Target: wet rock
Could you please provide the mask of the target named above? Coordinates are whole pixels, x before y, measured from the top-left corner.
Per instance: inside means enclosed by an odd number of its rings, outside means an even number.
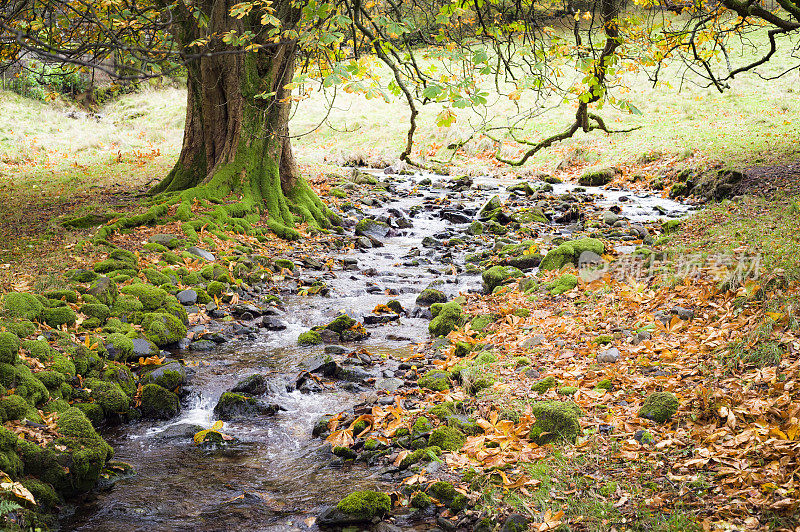
[[[399,389],[403,386],[404,382],[403,380],[398,378],[391,377],[389,378],[380,378],[376,380],[374,386],[376,390],[382,391],[393,392]]]
[[[175,361],[163,365],[150,372],[144,377],[143,382],[149,383],[150,382],[157,384],[169,390],[174,390],[179,386],[186,382],[187,375],[186,368],[179,362]]]
[[[340,342],[342,339],[340,335],[334,331],[327,329],[323,329],[319,332],[319,336],[322,342],[328,344],[334,344]]]
[[[511,266],[494,266],[483,272],[482,277],[485,292],[491,294],[495,288],[517,278],[524,277],[524,273],[518,268]]]
[[[189,346],[190,349],[195,351],[206,352],[216,349],[217,344],[210,340],[202,339],[191,342]]]
[[[617,223],[620,219],[620,217],[612,212],[607,211],[602,214],[602,219],[603,223],[609,226],[612,226]]]
[[[326,377],[330,377],[334,376],[338,368],[338,364],[333,359],[330,355],[318,355],[313,357],[306,362],[306,366],[311,373],[321,374]]]
[[[688,321],[694,319],[694,310],[685,308],[679,306],[675,306],[669,311],[673,314],[678,316],[681,320]]]
[[[355,234],[358,236],[362,236],[378,240],[385,238],[391,234],[391,228],[384,222],[369,218],[364,218],[357,223],[355,230]]]
[[[383,324],[399,320],[399,316],[396,314],[383,314],[379,315],[370,315],[364,316],[363,321],[364,325],[374,325]]]
[[[194,305],[197,301],[198,293],[194,290],[190,289],[186,289],[179,292],[176,296],[178,300],[182,305],[187,306]]]
[[[224,392],[218,402],[214,409],[214,415],[219,419],[226,421],[237,419],[248,418],[258,415],[273,415],[281,409],[278,405],[268,403],[242,394],[230,392]]]
[[[525,375],[529,378],[535,379],[540,377],[540,372],[537,370],[532,368],[525,371]]]
[[[141,357],[145,358],[153,355],[158,354],[158,349],[151,342],[144,338],[139,337],[132,340],[133,346],[133,355],[134,359]]]
[[[426,288],[418,295],[415,301],[417,305],[424,306],[429,306],[435,303],[443,303],[447,302],[447,297],[442,291],[432,288]]]
[[[463,224],[472,222],[472,217],[462,212],[455,210],[445,209],[440,212],[440,217],[452,223],[457,224]]]
[[[324,348],[324,353],[330,355],[341,355],[349,351],[343,346],[333,344],[335,345],[326,345]]]
[[[368,379],[373,378],[373,375],[360,367],[351,365],[337,367],[335,373],[335,377],[338,379],[351,382],[360,383],[364,382]]]
[[[214,255],[210,252],[201,248],[193,246],[186,249],[187,252],[208,261],[215,261]]]
[[[232,315],[237,316],[242,316],[249,315],[251,319],[255,317],[260,316],[262,312],[259,308],[254,305],[247,303],[242,303],[231,306],[231,311]]]
[[[610,364],[616,363],[619,360],[620,354],[619,350],[615,347],[613,347],[598,353],[597,358],[597,362],[601,363]]]

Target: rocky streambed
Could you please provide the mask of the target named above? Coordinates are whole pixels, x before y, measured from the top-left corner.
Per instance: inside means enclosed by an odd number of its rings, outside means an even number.
[[[281,264],[283,280],[249,283],[250,290],[231,291],[228,286],[206,288],[236,296],[203,304],[202,314],[214,319],[187,329],[192,339],[169,345],[168,365],[152,381],[166,374],[182,382],[180,412],[160,419],[111,426],[101,432],[115,450],[115,459],[130,464],[134,472],[101,484],[60,521],[64,530],[99,531],[168,530],[305,530],[327,525],[341,527],[355,522],[329,508],[356,490],[392,491],[415,470],[413,460],[394,465],[400,451],[431,448],[433,435],[423,430],[427,442],[422,447],[409,438],[397,438],[386,444],[357,437],[351,446],[326,443],[334,418],[340,427],[351,426],[376,405],[389,406],[412,400],[419,386],[436,389],[436,375],[425,371],[437,353],[416,347],[464,322],[457,297],[533,276],[542,262],[554,268],[604,255],[606,242],[626,253],[653,239],[665,218],[681,216],[688,208],[659,196],[558,183],[516,182],[425,175],[403,176],[364,171],[339,185],[346,198],[338,203],[354,249],[325,256],[297,258]],[[474,520],[438,522],[436,509],[402,513],[374,526],[382,530],[430,530],[437,526],[471,528]],[[202,306],[191,293],[178,293],[178,300],[192,313]],[[446,477],[445,464],[433,460],[426,473]],[[597,239],[601,246],[569,244],[587,238]],[[198,431],[214,428],[200,445],[195,441]],[[450,494],[451,514],[464,509]],[[464,433],[473,421],[461,415]],[[446,449],[445,434],[437,447]],[[546,258],[541,249],[554,250]]]

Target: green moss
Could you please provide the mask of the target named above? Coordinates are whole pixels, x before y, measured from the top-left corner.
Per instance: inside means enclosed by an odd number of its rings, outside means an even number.
[[[599,345],[611,343],[615,340],[613,335],[603,334],[605,335],[599,335],[592,341],[595,343]]]
[[[559,384],[553,376],[549,376],[540,380],[531,387],[532,391],[540,393],[544,393],[551,389],[556,387]]]
[[[439,312],[429,325],[429,331],[432,336],[445,336],[455,329],[460,325],[462,317],[462,308],[456,301],[443,304]]]
[[[375,517],[380,517],[388,513],[391,509],[391,500],[388,494],[374,491],[357,491],[348,495],[337,504],[337,509],[342,512],[350,516],[367,522]]]
[[[338,198],[346,198],[347,196],[343,189],[333,187],[329,190],[328,194],[333,197]]]
[[[150,284],[158,286],[172,283],[172,279],[166,275],[159,271],[152,268],[141,270],[147,280]]]
[[[489,351],[484,351],[479,354],[475,359],[475,363],[480,365],[493,363],[497,361],[497,357]]]
[[[56,371],[49,370],[46,370],[35,373],[34,375],[50,392],[60,390],[61,385],[65,383],[65,379],[64,375]]]
[[[574,386],[563,386],[558,389],[557,392],[560,395],[568,396],[573,395],[578,391],[578,388]]]
[[[341,314],[335,318],[329,323],[325,327],[325,328],[333,331],[340,334],[356,325],[356,321],[345,314]]]
[[[492,315],[480,315],[474,317],[470,323],[470,328],[477,332],[484,332],[486,328],[493,324],[496,318]]]
[[[364,445],[364,449],[367,451],[374,451],[378,449],[381,445],[381,444],[377,439],[371,438],[369,438],[365,440]]]
[[[59,352],[54,352],[52,356],[52,362],[49,367],[53,370],[63,374],[68,378],[72,378],[77,374],[76,367],[73,361],[63,354]]]
[[[38,329],[37,325],[28,320],[12,319],[0,322],[0,330],[5,329],[5,330],[14,334],[20,338],[25,338],[34,334]]]
[[[114,362],[109,362],[104,369],[102,375],[103,380],[118,384],[124,393],[130,397],[135,396],[137,389],[137,385],[135,377],[131,371],[126,365]]]
[[[90,317],[97,318],[102,324],[111,316],[111,311],[109,307],[104,304],[98,303],[96,304],[87,304],[80,308],[80,312]]]
[[[612,380],[607,378],[602,380],[596,385],[595,389],[600,390],[607,390],[609,391],[613,389],[613,384]]]
[[[414,508],[423,509],[427,508],[432,504],[432,500],[428,495],[423,492],[416,492],[412,497],[410,501],[410,506]]]
[[[437,499],[444,502],[452,500],[456,495],[458,493],[450,482],[442,481],[438,481],[430,486],[428,489],[428,493],[432,495]]]
[[[433,427],[432,426],[427,418],[423,416],[419,416],[415,421],[412,427],[412,433],[423,433],[431,431]]]
[[[150,285],[141,283],[126,286],[120,289],[122,293],[136,298],[143,306],[144,310],[153,311],[163,307],[169,294],[160,288]]]
[[[152,371],[145,379],[146,382],[153,382],[169,390],[174,390],[180,386],[183,382],[184,378],[182,374],[176,371],[165,370],[159,372],[158,376],[154,378],[152,376]],[[354,431],[354,435],[359,432]]]
[[[578,277],[572,274],[565,273],[556,279],[546,284],[545,286],[549,291],[551,295],[559,295],[574,289],[578,283]]]
[[[0,453],[0,470],[8,474],[13,478],[17,478],[21,476],[23,471],[23,462],[15,451],[5,451]]]
[[[317,331],[307,331],[299,335],[297,343],[301,346],[306,346],[317,345],[322,343],[322,339],[320,335]]]
[[[360,421],[359,421],[353,425],[353,435],[357,436],[358,435],[366,429],[367,429],[369,425],[368,421],[362,420]]]
[[[147,338],[159,347],[163,347],[177,342],[186,336],[187,332],[186,327],[182,321],[171,314],[159,313],[151,313],[145,315],[141,325]]]
[[[447,302],[447,297],[442,291],[431,288],[426,288],[418,295],[415,301],[417,305],[430,305],[434,303],[443,303]]]
[[[126,361],[132,358],[134,346],[132,340],[126,336],[120,333],[112,333],[106,338],[108,354],[113,356],[113,360],[122,361]]]
[[[438,316],[442,309],[444,305],[443,303],[434,303],[430,306],[430,310],[432,318],[436,318]]]
[[[83,412],[90,421],[94,427],[99,427],[107,416],[104,410],[98,403],[74,403],[74,406]]]
[[[466,440],[464,434],[454,428],[446,426],[435,428],[429,438],[429,444],[433,446],[437,446],[444,450],[452,451],[456,451],[462,448]]]
[[[542,261],[540,265],[540,270],[556,270],[560,269],[567,264],[577,265],[579,257],[586,250],[601,256],[605,249],[605,245],[599,240],[594,238],[583,238],[577,240],[565,242],[549,252]]]
[[[444,402],[429,409],[428,413],[440,419],[441,420],[445,420],[449,417],[455,414],[455,411],[452,402]]]
[[[450,386],[449,377],[448,373],[440,370],[429,370],[423,377],[419,378],[418,385],[423,388],[435,391],[444,391],[449,390]]]
[[[530,431],[529,438],[539,445],[560,441],[574,442],[581,431],[579,420],[580,408],[572,402],[548,401],[540,401],[531,404],[532,413],[536,419]]]
[[[59,328],[63,325],[72,325],[76,322],[77,316],[75,312],[70,307],[58,307],[54,308],[45,308],[42,313],[42,318],[50,327]]]
[[[207,294],[212,297],[216,296],[219,297],[224,293],[226,289],[226,285],[218,281],[212,281],[207,285],[206,290]]]
[[[274,264],[279,268],[283,269],[287,269],[291,271],[295,271],[295,264],[291,260],[280,258],[274,260]]]
[[[146,385],[142,388],[140,408],[143,416],[147,418],[162,419],[168,419],[175,416],[178,412],[179,407],[179,403],[177,395],[170,391],[156,384],[151,383]]]
[[[48,299],[55,300],[63,300],[73,304],[78,302],[78,295],[76,291],[69,289],[61,289],[57,290],[53,290],[46,292],[42,295]]]
[[[529,357],[525,356],[517,356],[519,357],[514,357],[514,363],[516,367],[529,366],[531,365],[531,360]]]
[[[0,417],[4,421],[28,419],[35,422],[39,423],[41,419],[36,412],[26,400],[20,395],[15,394],[0,399]]]
[[[71,454],[71,464],[68,469],[71,479],[70,492],[85,492],[92,488],[96,483],[104,467],[107,460],[113,456],[113,450],[97,433],[86,415],[77,408],[73,407],[59,414],[56,427],[58,431],[64,437],[56,439],[54,443],[66,446]]]
[[[18,354],[20,346],[20,340],[16,335],[10,332],[2,332],[0,335],[0,363],[4,363],[14,365],[18,360]]]
[[[52,486],[48,483],[43,482],[33,478],[28,478],[20,480],[23,486],[30,491],[39,506],[46,510],[53,510],[61,503],[61,499]]]
[[[209,264],[200,269],[200,275],[205,279],[211,281],[217,281],[227,283],[231,283],[232,281],[229,271],[219,264]]]
[[[418,449],[410,453],[403,458],[399,464],[399,468],[403,469],[407,468],[417,463],[424,462],[430,462],[437,458],[442,453],[441,448],[435,446],[431,446]]]
[[[109,417],[114,414],[126,414],[130,405],[129,397],[125,394],[117,383],[105,381],[98,379],[86,379],[83,386],[91,390],[91,396],[94,400],[103,410],[105,417]]]
[[[90,283],[95,280],[98,276],[95,272],[83,269],[73,269],[66,272],[65,277],[68,281],[79,283]]]
[[[25,319],[30,320],[37,320],[44,309],[44,304],[32,294],[20,292],[9,292],[3,298],[3,315],[8,317]]]
[[[115,300],[111,309],[112,315],[119,318],[123,318],[129,321],[138,321],[133,318],[142,313],[144,309],[144,306],[140,300],[133,296],[121,295]]]
[[[524,277],[524,273],[516,267],[510,266],[494,266],[482,272],[482,278],[486,293],[492,293],[496,287],[500,286],[514,279]]]
[[[669,392],[654,392],[647,397],[638,413],[640,417],[652,420],[658,423],[664,423],[673,417],[679,407],[679,402],[676,396]]]

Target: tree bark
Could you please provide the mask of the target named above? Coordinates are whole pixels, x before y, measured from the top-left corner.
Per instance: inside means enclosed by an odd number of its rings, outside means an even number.
[[[256,53],[232,50],[216,37],[208,46],[208,53],[187,65],[187,98],[186,119],[182,150],[175,166],[168,176],[153,189],[153,193],[186,191],[185,196],[221,198],[230,194],[241,195],[241,200],[234,209],[239,216],[244,212],[257,212],[268,215],[270,227],[279,234],[288,232],[296,221],[304,221],[314,226],[329,227],[332,215],[300,176],[290,143],[288,125],[292,92],[284,88],[294,79],[296,46],[292,40],[266,46]],[[259,31],[254,14],[237,21],[228,15],[232,1],[210,3],[208,33],[219,35],[231,29]],[[276,11],[286,28],[295,25],[300,12],[281,1]],[[181,37],[185,44],[197,37],[198,27],[183,31]]]

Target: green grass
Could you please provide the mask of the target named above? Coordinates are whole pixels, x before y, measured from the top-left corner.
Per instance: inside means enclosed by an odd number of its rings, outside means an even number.
[[[660,491],[672,489],[668,484],[661,486],[651,481],[641,482],[629,474],[611,475],[603,472],[599,462],[590,462],[586,455],[569,458],[557,452],[545,460],[524,465],[526,476],[539,482],[538,488],[529,490],[530,497],[515,490],[504,494],[490,483],[491,475],[473,480],[473,486],[483,485],[483,498],[481,502],[487,509],[496,508],[502,503],[508,504],[534,522],[541,522],[546,511],[553,515],[560,511],[564,512],[563,524],[557,530],[564,532],[573,530],[606,531],[614,527],[618,530],[644,530],[664,532],[698,532],[701,528],[690,512],[679,506],[654,510],[647,507],[644,500]],[[568,525],[569,520],[577,524],[574,529]],[[623,504],[617,505],[623,497],[627,497]]]

